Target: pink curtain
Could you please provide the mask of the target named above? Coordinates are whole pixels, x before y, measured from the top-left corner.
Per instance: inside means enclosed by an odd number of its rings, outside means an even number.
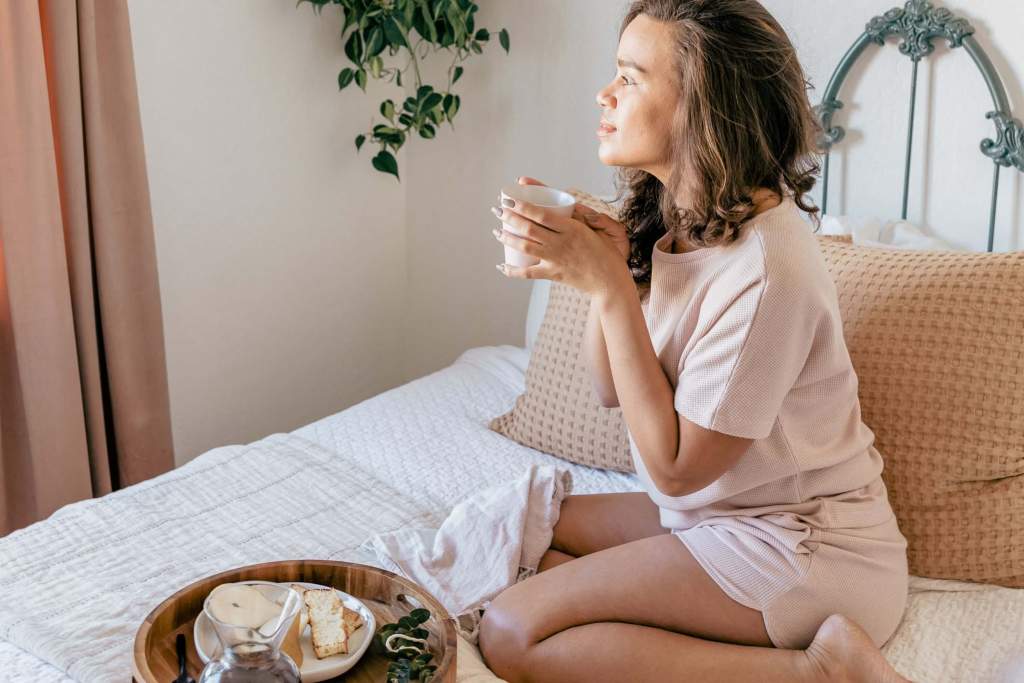
[[[151,211],[126,0],[0,0],[0,497],[0,535],[46,517],[61,506],[147,479],[174,467],[162,324]]]

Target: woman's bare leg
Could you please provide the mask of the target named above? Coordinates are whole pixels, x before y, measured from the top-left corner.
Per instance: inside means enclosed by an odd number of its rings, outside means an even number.
[[[542,557],[537,569],[538,573],[577,558],[575,556],[550,548],[549,548]]]
[[[494,670],[510,683],[527,680],[533,683],[572,683],[578,681],[690,681],[734,683],[753,681],[760,683],[793,683],[826,681],[803,651],[767,648],[710,641],[649,626],[618,622],[595,622],[569,628],[547,638],[526,651],[527,659],[516,672]]]
[[[659,509],[645,491],[633,492],[569,495],[562,502],[559,519],[555,527],[551,547],[562,552],[578,557],[636,540],[662,534],[667,534],[670,530],[661,526]]]
[[[507,588],[490,605],[481,621],[479,647],[487,665],[498,675],[513,683],[521,681],[660,680],[808,680],[901,681],[865,632],[844,617],[833,615],[822,624],[814,641],[805,651],[773,648],[760,612],[733,601],[703,570],[678,538],[666,534],[626,543],[564,562]]]
[[[656,535],[669,533],[668,529],[661,526],[658,508],[645,492],[636,492],[568,495],[562,502],[559,519],[554,529],[551,547],[542,558],[537,569],[538,573],[578,557],[628,542]]]

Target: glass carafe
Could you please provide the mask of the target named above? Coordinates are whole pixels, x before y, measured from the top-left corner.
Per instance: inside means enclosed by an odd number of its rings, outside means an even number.
[[[237,681],[256,683],[299,683],[300,675],[297,665],[281,648],[284,639],[301,608],[301,598],[298,592],[284,585],[261,581],[246,581],[219,586],[206,597],[203,608],[205,616],[210,622],[221,644],[221,653],[209,661],[202,672],[198,683],[225,683]],[[258,606],[262,611],[251,610],[246,613],[244,605],[224,599],[224,593],[217,599],[217,591],[228,586],[246,586],[257,590],[267,600],[280,608],[280,613],[273,615],[274,608],[260,601]],[[257,627],[253,619],[262,620],[264,615],[269,617]]]

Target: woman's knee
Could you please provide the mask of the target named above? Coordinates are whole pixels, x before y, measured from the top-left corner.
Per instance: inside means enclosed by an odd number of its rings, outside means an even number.
[[[527,673],[523,667],[528,649],[533,645],[530,625],[526,616],[522,611],[516,609],[514,600],[506,596],[513,586],[495,598],[485,611],[480,623],[478,645],[482,656],[486,664],[495,674],[511,683],[520,683],[526,680]]]

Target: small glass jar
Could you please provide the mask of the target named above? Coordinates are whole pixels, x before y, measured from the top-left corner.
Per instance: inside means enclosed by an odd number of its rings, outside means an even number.
[[[225,683],[237,681],[256,683],[300,683],[300,673],[293,659],[281,650],[282,643],[301,608],[301,598],[298,592],[284,585],[262,581],[244,581],[233,585],[250,586],[259,591],[266,599],[280,607],[280,612],[259,626],[233,624],[218,618],[218,611],[212,601],[220,586],[211,591],[204,602],[203,611],[213,627],[220,642],[222,651],[219,656],[210,659],[201,673],[199,683]],[[225,610],[220,609],[220,617],[225,618]]]

